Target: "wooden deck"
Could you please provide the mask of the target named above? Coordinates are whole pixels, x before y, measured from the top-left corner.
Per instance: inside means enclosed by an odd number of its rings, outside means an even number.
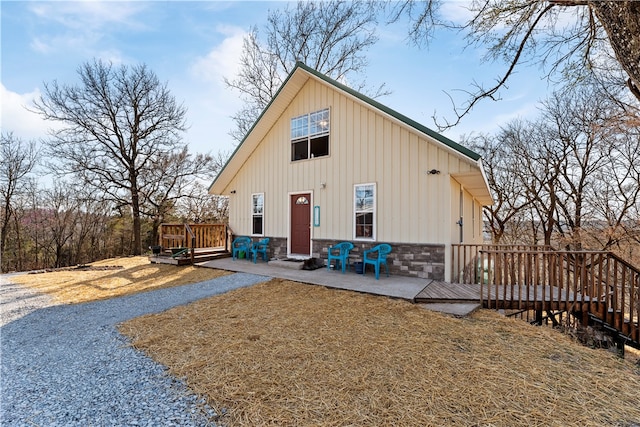
[[[432,281],[414,298],[415,302],[422,303],[481,303],[480,292],[480,285],[474,284],[468,284],[450,283],[439,281]]]
[[[560,298],[560,289],[553,287],[545,286],[534,289],[523,287],[506,288],[506,293],[503,287],[496,289],[487,285],[451,283],[439,281],[431,281],[415,298],[416,302],[435,302],[444,303],[469,302],[486,303],[490,301],[497,301],[501,303],[501,308],[518,309],[530,308],[535,310],[535,305],[542,302],[552,303],[560,300],[571,305],[590,302],[588,297],[581,297],[575,298],[574,294],[570,292]]]
[[[535,311],[538,319],[542,318],[542,312],[562,311],[568,313],[581,322],[584,327],[598,325],[609,331],[617,331],[612,334],[617,343],[625,342],[634,347],[640,348],[640,270],[612,253],[600,251],[578,251],[556,250],[550,247],[495,246],[491,245],[454,245],[451,276],[457,281],[472,282],[480,285],[451,285],[440,293],[451,292],[450,297],[462,297],[473,291],[477,292],[483,307],[495,309]],[[428,286],[424,297],[438,295],[434,293]]]
[[[616,312],[609,309],[604,298],[595,298],[556,287],[548,286],[526,287],[527,286],[499,287],[486,285],[450,283],[438,281],[432,281],[413,299],[418,304],[468,304],[475,303],[484,308],[499,309],[520,313],[525,312],[535,313],[536,322],[542,322],[543,312],[547,312],[547,317],[552,313],[566,312],[582,320],[586,326],[596,324],[603,326],[611,332],[620,346],[627,345],[635,348],[639,348],[637,316],[633,321],[621,311]]]

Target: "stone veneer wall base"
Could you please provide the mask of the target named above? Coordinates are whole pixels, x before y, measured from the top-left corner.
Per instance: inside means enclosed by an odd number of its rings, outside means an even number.
[[[363,252],[381,243],[388,243],[392,246],[392,250],[387,259],[390,274],[444,281],[445,265],[445,244],[421,244],[405,243],[383,242],[372,242],[354,241],[346,240],[354,244],[354,248],[350,254],[351,263],[357,260],[362,260]],[[312,256],[327,260],[327,248],[345,240],[319,239],[313,239],[313,245]]]
[[[420,244],[385,242],[392,246],[392,251],[387,260],[390,274],[444,281],[445,265],[445,244]],[[268,259],[286,259],[288,254],[287,245],[287,238],[277,237],[270,237],[268,252]],[[314,239],[312,246],[312,257],[319,258],[326,263],[328,246],[329,247],[346,240],[320,239]],[[383,242],[350,241],[355,245],[350,257],[351,262],[362,260],[363,252]]]

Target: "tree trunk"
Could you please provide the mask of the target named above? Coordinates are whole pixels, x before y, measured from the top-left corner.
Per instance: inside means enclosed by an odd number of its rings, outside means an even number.
[[[6,202],[4,209],[3,222],[2,227],[0,231],[0,246],[1,250],[0,255],[0,259],[4,259],[6,240],[8,234],[9,224],[11,217],[11,212],[10,205]]]
[[[151,243],[154,245],[161,245],[161,242],[159,242],[159,236],[158,231],[160,226],[164,220],[164,217],[159,216],[155,216],[153,219],[151,234]]]
[[[14,213],[14,219],[16,230],[17,257],[16,263],[17,269],[17,271],[23,271],[23,261],[22,246],[20,230],[20,225],[18,221],[17,217]]]
[[[588,3],[606,32],[616,57],[629,77],[629,86],[633,94],[640,100],[640,59],[640,2],[636,1],[593,1]]]
[[[132,255],[141,255],[141,221],[140,216],[139,195],[137,191],[132,191],[132,205],[133,227],[133,241]]]

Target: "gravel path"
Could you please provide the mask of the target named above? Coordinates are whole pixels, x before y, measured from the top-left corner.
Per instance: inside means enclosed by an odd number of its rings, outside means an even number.
[[[164,289],[92,303],[53,306],[48,297],[31,293],[24,288],[6,283],[11,277],[4,277],[0,288],[2,323],[0,329],[1,385],[0,426],[197,426],[214,425],[215,413],[188,391],[183,382],[168,375],[163,367],[128,345],[128,341],[114,328],[119,323],[141,315],[158,312],[203,298],[267,280],[265,276],[237,273],[197,284]]]
[[[2,275],[0,278],[0,327],[12,321],[20,318],[38,309],[55,305],[53,300],[49,295],[38,293],[24,286],[10,282],[12,275]]]

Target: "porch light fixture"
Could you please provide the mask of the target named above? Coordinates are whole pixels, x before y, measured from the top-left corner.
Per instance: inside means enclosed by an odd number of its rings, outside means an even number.
[[[323,189],[327,188],[326,187],[326,181],[325,183],[324,181],[320,183],[320,187]]]
[[[436,169],[432,169],[428,171],[427,172],[427,173],[432,175],[439,174],[440,174],[440,171]]]

